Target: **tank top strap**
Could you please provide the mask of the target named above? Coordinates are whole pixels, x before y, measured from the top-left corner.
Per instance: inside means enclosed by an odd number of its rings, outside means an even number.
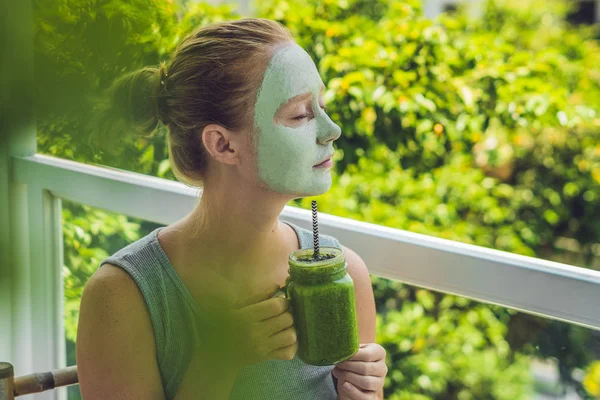
[[[294,229],[298,238],[299,244],[301,249],[313,248],[313,232],[290,222],[282,220],[285,223]],[[319,233],[319,242],[320,246],[342,248],[340,242],[333,236]]]

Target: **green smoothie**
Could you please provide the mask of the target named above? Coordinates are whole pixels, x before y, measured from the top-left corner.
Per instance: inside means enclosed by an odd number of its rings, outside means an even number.
[[[296,356],[306,363],[313,365],[331,365],[345,360],[353,356],[359,350],[359,343],[356,313],[354,285],[353,281],[347,272],[347,264],[342,250],[335,247],[321,247],[319,260],[313,259],[313,249],[298,250],[289,255],[289,274],[287,289],[291,303],[295,326],[297,331],[299,348]]]

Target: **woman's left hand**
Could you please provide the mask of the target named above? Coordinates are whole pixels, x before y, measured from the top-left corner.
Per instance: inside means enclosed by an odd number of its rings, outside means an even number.
[[[343,362],[339,363],[333,368],[332,373],[338,380],[338,392],[340,400],[376,400],[381,398],[385,377],[388,371],[385,361],[386,353],[385,349],[380,345],[376,343],[370,343],[366,344],[361,344],[357,353],[351,358]]]

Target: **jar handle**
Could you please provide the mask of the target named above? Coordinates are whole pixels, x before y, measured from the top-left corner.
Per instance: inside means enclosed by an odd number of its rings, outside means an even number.
[[[273,298],[278,297],[283,295],[283,297],[290,301],[288,311],[290,311],[294,316],[293,309],[291,303],[291,297],[289,289],[289,285],[287,283],[288,281],[286,280],[286,284],[282,287],[281,287],[270,297]]]
[[[288,275],[285,281],[285,282],[284,286],[279,288],[271,297],[277,297],[283,295],[286,299],[291,300],[290,294],[288,289],[290,281],[291,281],[291,276]]]
[[[288,285],[287,284],[282,287],[281,287],[271,296],[272,298],[281,296],[282,295],[287,299],[289,299]]]

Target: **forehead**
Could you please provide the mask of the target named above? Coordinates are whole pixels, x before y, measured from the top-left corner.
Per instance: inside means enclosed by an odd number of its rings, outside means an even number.
[[[271,59],[265,72],[262,84],[258,95],[257,104],[265,105],[269,104],[273,107],[278,107],[295,97],[309,92],[318,94],[323,86],[323,82],[313,61],[308,53],[298,45],[294,43],[277,49]]]

